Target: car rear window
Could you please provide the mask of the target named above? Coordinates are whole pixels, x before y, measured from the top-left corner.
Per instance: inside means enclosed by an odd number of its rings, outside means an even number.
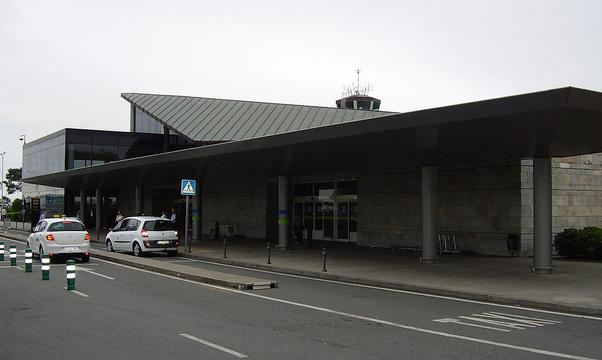
[[[56,222],[49,225],[47,231],[56,231],[54,232],[63,231],[85,231],[83,224],[78,222],[70,221],[63,221],[61,222]]]
[[[154,220],[150,221],[146,221],[144,225],[143,229],[149,231],[159,231],[174,230],[174,225],[171,221],[167,220]]]

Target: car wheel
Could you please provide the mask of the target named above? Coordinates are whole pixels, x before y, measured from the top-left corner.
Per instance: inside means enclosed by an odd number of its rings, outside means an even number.
[[[107,252],[113,252],[115,251],[113,247],[112,242],[111,240],[107,240],[106,244],[106,248]]]
[[[139,244],[136,241],[133,246],[133,255],[139,257],[143,256],[143,252]]]
[[[81,257],[81,261],[85,263],[88,263],[90,260],[90,255],[85,255]]]

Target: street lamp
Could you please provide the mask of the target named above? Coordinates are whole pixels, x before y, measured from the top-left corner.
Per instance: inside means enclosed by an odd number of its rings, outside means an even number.
[[[21,209],[22,221],[23,229],[25,229],[25,212],[26,214],[25,206],[25,202],[23,190],[21,187],[21,196],[22,194],[21,203]],[[26,144],[26,135],[22,134],[18,140],[23,141],[23,149]],[[22,164],[24,161],[24,153],[22,150]],[[25,167],[22,167],[22,178],[23,176],[23,168]]]
[[[19,140],[22,141],[23,141],[23,145],[27,144],[26,143],[26,135],[23,134],[22,136],[21,134]]]
[[[4,172],[3,168],[4,156],[7,152],[2,152],[1,154],[0,152],[1,157],[1,161],[0,184],[0,189],[1,193],[0,198],[1,199],[0,204],[0,221],[3,217],[4,203]]]

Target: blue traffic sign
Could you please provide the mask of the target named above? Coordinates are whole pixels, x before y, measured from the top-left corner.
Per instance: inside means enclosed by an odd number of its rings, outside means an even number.
[[[196,180],[181,179],[181,195],[195,195],[196,193]]]

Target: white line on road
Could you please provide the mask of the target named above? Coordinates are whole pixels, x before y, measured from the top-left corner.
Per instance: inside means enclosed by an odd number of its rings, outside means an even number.
[[[288,277],[335,284],[371,289],[400,293],[433,298],[449,300],[460,302],[471,303],[513,309],[550,314],[569,317],[579,318],[602,321],[602,317],[590,316],[559,312],[513,305],[509,305],[459,298],[448,296],[423,293],[412,291],[380,287],[346,282],[334,280],[322,279],[298,275],[282,273],[273,271],[249,268],[234,265],[218,263],[209,261],[187,258],[181,257],[177,257],[181,259],[187,259],[194,262],[199,262],[208,264],[245,270],[271,274]]]
[[[77,270],[82,271],[101,277],[111,280],[115,280],[115,278],[105,275],[95,272],[94,270],[81,267],[77,268]]]
[[[438,331],[422,328],[364,316],[301,303],[297,302],[274,298],[266,296],[234,289],[226,288],[214,285],[201,283],[164,274],[154,272],[108,261],[99,258],[98,260],[122,267],[163,277],[190,283],[205,287],[252,297],[299,307],[323,312],[384,325],[388,325],[394,327],[412,331],[473,342],[499,347],[506,348],[561,358],[577,360],[601,360],[593,358],[555,352],[533,348],[503,343]]]
[[[86,294],[78,291],[76,290],[67,290],[67,286],[62,288],[66,290],[71,293],[73,293],[86,298],[89,298],[89,295]]]
[[[191,340],[195,341],[208,346],[235,356],[239,358],[247,358],[248,356],[244,354],[234,351],[218,345],[198,338],[188,334],[182,333],[178,335],[180,335]]]

